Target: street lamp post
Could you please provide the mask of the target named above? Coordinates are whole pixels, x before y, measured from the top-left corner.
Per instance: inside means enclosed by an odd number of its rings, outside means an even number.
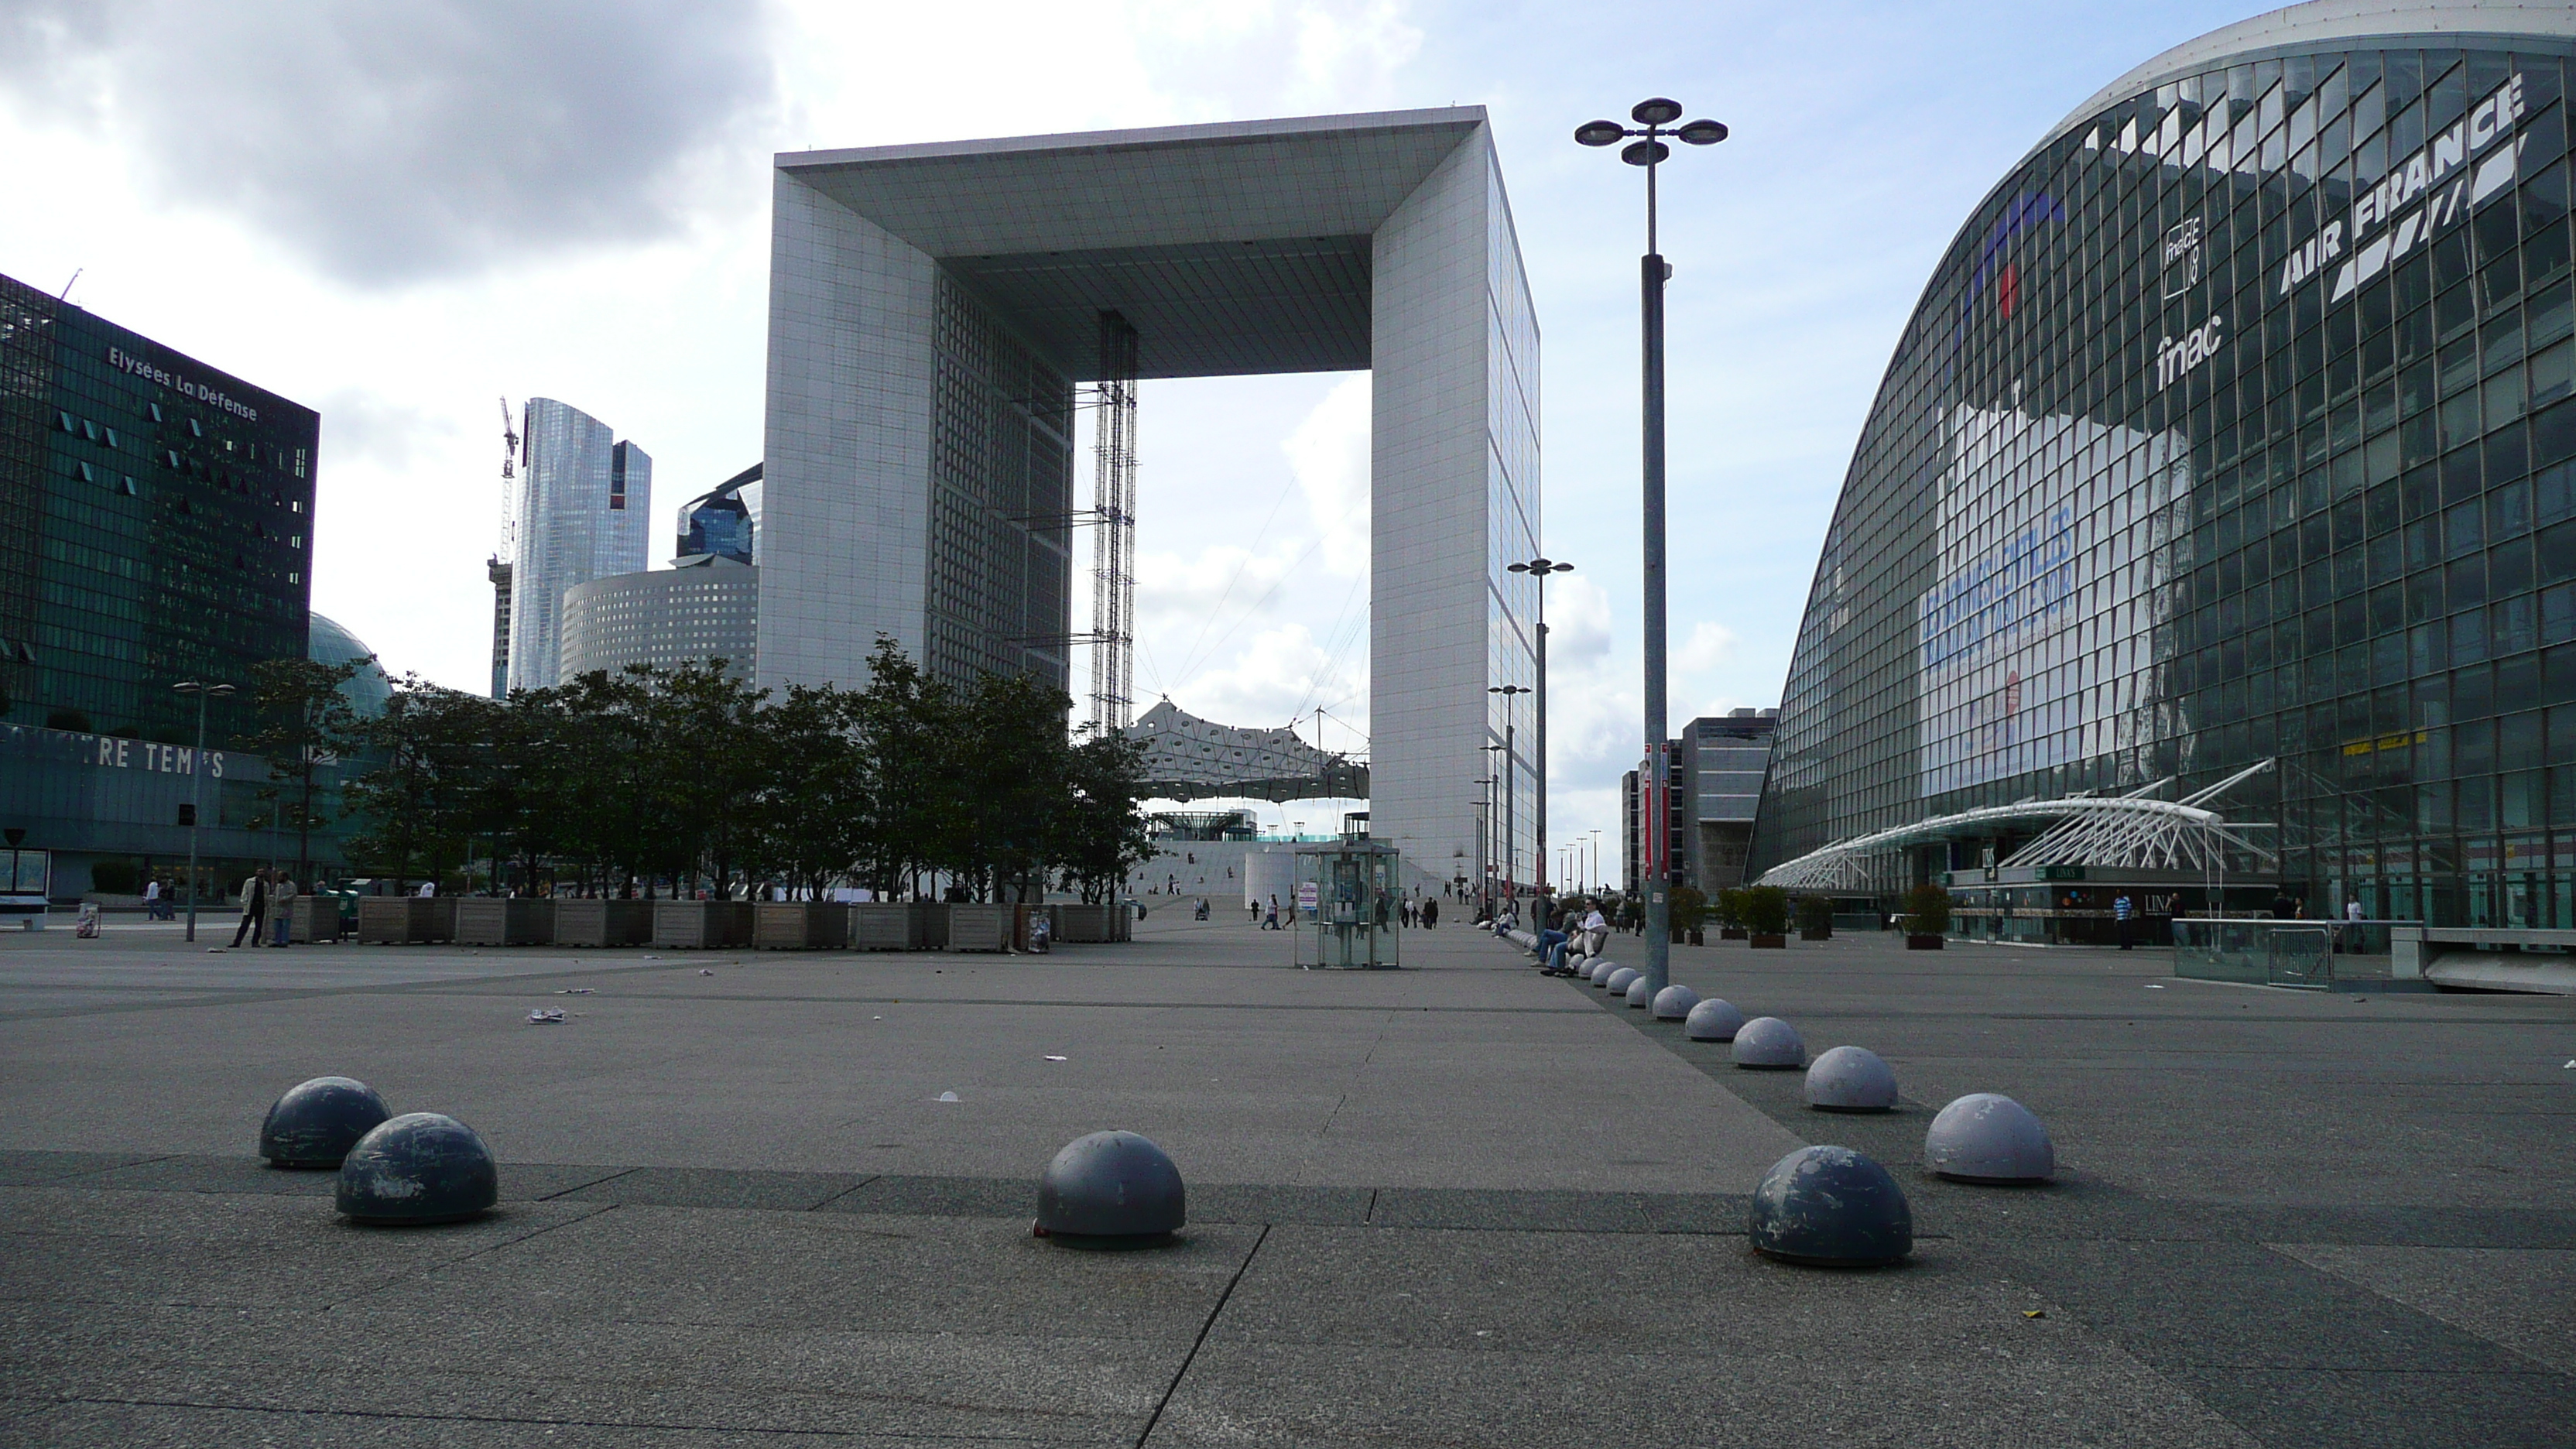
[[[207,769],[206,738],[208,699],[214,697],[229,697],[237,691],[231,684],[206,684],[194,679],[174,684],[174,693],[195,696],[198,705],[195,752],[191,764],[191,796],[189,808],[189,855],[185,939],[192,944],[196,940],[199,868],[199,823],[202,813],[202,783]]]
[[[1578,144],[1600,148],[1634,137],[1621,151],[1621,160],[1647,171],[1646,252],[1641,261],[1643,504],[1643,645],[1647,774],[1640,791],[1650,796],[1641,813],[1655,816],[1640,875],[1646,894],[1646,976],[1650,994],[1659,992],[1669,983],[1669,846],[1666,815],[1671,784],[1668,742],[1666,602],[1664,343],[1663,291],[1670,269],[1658,251],[1656,167],[1672,154],[1660,138],[1669,135],[1691,145],[1711,145],[1727,139],[1728,127],[1714,120],[1694,120],[1667,131],[1684,109],[1669,98],[1650,98],[1632,107],[1633,129],[1605,119],[1587,122],[1574,132]]]
[[[1534,832],[1543,869],[1545,859],[1548,777],[1547,730],[1547,645],[1548,629],[1544,615],[1544,588],[1537,595],[1536,646],[1536,685],[1534,709],[1536,780]],[[1573,570],[1572,564],[1539,556],[1507,565],[1509,572],[1526,574],[1542,586],[1554,574]]]
[[[1490,686],[1487,693],[1503,696],[1506,716],[1506,729],[1502,749],[1503,764],[1501,782],[1499,786],[1501,827],[1498,858],[1503,870],[1506,898],[1517,897],[1516,780],[1516,721],[1512,708],[1512,697],[1533,692],[1530,688],[1516,685]]]
[[[1489,828],[1492,778],[1480,777],[1474,781],[1481,789],[1474,803],[1478,818],[1476,886],[1478,901],[1482,903],[1488,901],[1490,890],[1489,863]]]

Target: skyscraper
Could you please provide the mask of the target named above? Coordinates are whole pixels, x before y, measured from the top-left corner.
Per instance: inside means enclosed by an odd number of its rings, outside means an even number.
[[[650,509],[651,459],[632,442],[614,439],[611,428],[577,409],[551,399],[531,398],[526,405],[522,430],[521,484],[511,582],[511,625],[506,678],[508,688],[546,688],[558,682],[562,595],[574,585],[607,575],[640,571],[646,567]]]
[[[705,555],[724,557],[743,564],[756,564],[763,469],[763,464],[755,463],[716,488],[681,505],[678,517],[676,558],[684,559]]]
[[[319,415],[300,405],[11,278],[0,277],[0,713],[15,723],[168,742],[190,739],[198,707],[169,687],[189,678],[247,685],[254,664],[306,654]],[[248,691],[208,706],[217,742],[250,722]]]

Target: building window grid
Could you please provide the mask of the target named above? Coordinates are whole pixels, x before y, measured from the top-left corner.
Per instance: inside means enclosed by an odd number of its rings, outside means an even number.
[[[2017,192],[2048,191],[2078,223],[2024,251],[2026,303],[2051,316],[2095,299],[2053,360],[2039,331],[1961,339],[1948,376],[1925,364],[1949,320],[1971,304],[1967,259],[1954,248],[1891,365],[1826,548],[1826,560],[1877,555],[1881,567],[1851,590],[1821,567],[1784,702],[1782,764],[1757,854],[1772,860],[1912,815],[1997,798],[2213,771],[2264,752],[2336,760],[2347,723],[2398,722],[2425,745],[2342,755],[2407,777],[2366,790],[2415,792],[2410,855],[2446,807],[2451,818],[2503,818],[2495,790],[2519,791],[2514,818],[2569,827],[2567,768],[2501,780],[2439,778],[2433,736],[2493,704],[2495,663],[2442,657],[2454,647],[2512,651],[2516,683],[2529,676],[2529,758],[2576,757],[2576,659],[2568,655],[2570,541],[2541,499],[2566,495],[2565,438],[2576,426],[2565,400],[2568,224],[2561,58],[2441,53],[2315,57],[2215,73],[2106,112],[1997,191],[1962,237],[1976,239]],[[1925,796],[1900,766],[1922,729],[1905,686],[1919,642],[1887,618],[1826,620],[1846,597],[1914,597],[1910,551],[1865,546],[1909,516],[1899,488],[1917,481],[1924,413],[2054,364],[2065,411],[2095,411],[2116,396],[2120,415],[2189,440],[2180,498],[2143,510],[2098,467],[2075,484],[2068,530],[2085,581],[2046,661],[2088,699],[2152,700],[2169,715],[2171,735],[2005,776],[1957,800]],[[2317,282],[2276,305],[2262,288],[2317,216],[2317,189],[2368,185],[2517,70],[2527,79],[2520,180],[2334,309],[2313,306]],[[2209,295],[2249,341],[2151,399],[2135,377],[2138,339],[2172,329],[2183,307],[2117,306],[2118,268],[2187,209],[2206,218]],[[2439,889],[2397,876],[2380,844],[2314,821],[2350,799],[2289,783],[2282,802],[2310,849],[2292,868],[2380,889],[2384,908],[2430,908]],[[2187,166],[2101,167],[2084,143],[2132,121],[2148,134],[2168,116],[2229,137],[2235,159],[2217,187]],[[2167,560],[2166,620],[2140,620],[2136,598],[2104,606],[2102,579]],[[2464,565],[2425,588],[2406,574],[2446,529]],[[2368,703],[2354,721],[2297,702],[2354,691]],[[1861,718],[1811,725],[1846,697],[1889,702]],[[2484,521],[2486,537],[2468,544],[2435,501]],[[2418,378],[2400,394],[2400,373],[2439,358],[2439,401]],[[1979,518],[1967,549],[1992,547],[1997,521]],[[2302,156],[2287,176],[2241,157]],[[2494,913],[2472,880],[2467,912]],[[2564,877],[2542,887],[2566,913]]]

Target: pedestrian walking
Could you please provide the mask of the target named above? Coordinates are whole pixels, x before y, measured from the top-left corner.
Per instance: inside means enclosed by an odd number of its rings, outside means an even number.
[[[2127,951],[2133,948],[2133,906],[2130,896],[2124,891],[2114,901],[2113,909],[2119,949]]]
[[[1427,930],[1435,928],[1439,912],[1439,902],[1435,899],[1427,899],[1422,903],[1421,918],[1422,927]]]
[[[246,934],[253,948],[265,944],[262,938],[268,903],[268,873],[264,866],[243,879],[239,895],[240,916],[232,946],[238,948],[242,947]]]

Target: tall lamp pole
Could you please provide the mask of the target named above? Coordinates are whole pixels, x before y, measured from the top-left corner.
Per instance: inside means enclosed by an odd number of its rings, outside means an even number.
[[[1650,98],[1632,107],[1633,128],[1608,120],[1587,121],[1574,132],[1577,144],[1603,148],[1634,137],[1620,152],[1622,161],[1646,170],[1646,253],[1641,259],[1641,323],[1643,359],[1643,642],[1647,777],[1641,780],[1641,818],[1651,816],[1640,875],[1646,894],[1646,976],[1650,995],[1669,984],[1669,930],[1670,878],[1668,814],[1671,783],[1668,741],[1665,534],[1664,285],[1671,270],[1658,251],[1656,167],[1672,154],[1661,138],[1669,136],[1699,147],[1727,139],[1726,125],[1702,118],[1668,130],[1683,114],[1683,107],[1668,98]]]
[[[1542,869],[1545,861],[1548,779],[1547,726],[1547,647],[1548,629],[1544,615],[1544,588],[1538,589],[1536,635],[1536,687],[1534,705],[1536,801],[1534,828]],[[1527,561],[1508,564],[1509,572],[1526,574],[1542,586],[1553,574],[1572,571],[1574,565],[1537,556]],[[1538,883],[1543,889],[1547,883],[1544,879]]]
[[[1501,832],[1498,858],[1502,866],[1506,898],[1517,898],[1516,784],[1516,719],[1511,705],[1515,696],[1534,692],[1529,688],[1514,684],[1489,687],[1488,693],[1503,696],[1506,719],[1506,728],[1502,751],[1503,762],[1500,795]]]
[[[212,697],[229,697],[237,691],[231,684],[206,684],[194,679],[174,684],[174,693],[194,696],[198,705],[195,753],[192,760],[189,817],[189,858],[187,892],[186,940],[192,944],[196,939],[199,867],[199,824],[202,814],[202,783],[207,770],[206,736],[208,699]]]

